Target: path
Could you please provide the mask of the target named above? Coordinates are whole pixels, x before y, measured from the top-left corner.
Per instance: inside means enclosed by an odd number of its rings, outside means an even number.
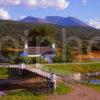
[[[69,94],[57,96],[58,95],[52,96],[50,96],[46,97],[46,100],[100,100],[100,93],[96,92],[96,91],[89,88],[85,86],[79,85],[73,85],[72,88],[73,88],[73,92],[72,92]]]

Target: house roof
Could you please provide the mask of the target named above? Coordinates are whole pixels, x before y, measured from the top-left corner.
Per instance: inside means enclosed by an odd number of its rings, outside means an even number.
[[[50,47],[28,47],[25,51],[29,52],[28,53],[28,55],[41,55],[49,52],[53,52],[54,50]]]

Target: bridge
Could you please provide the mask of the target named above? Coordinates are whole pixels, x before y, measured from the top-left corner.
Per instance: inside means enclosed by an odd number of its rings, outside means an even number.
[[[27,65],[26,65],[22,63],[23,64],[15,65],[8,64],[2,65],[0,65],[0,67],[4,67],[2,66],[9,68],[14,68],[23,69],[31,72],[37,74],[46,78],[50,80],[52,80],[50,81],[54,83],[54,88],[56,88],[57,77],[58,79],[57,75],[51,73],[41,70],[42,69],[42,65],[41,64]]]
[[[40,69],[42,66],[43,65],[38,64],[30,65],[26,65],[22,63],[23,64],[16,65],[8,64],[4,64],[0,65],[0,67],[13,68],[23,69],[37,74],[49,79],[53,78],[51,77],[51,73],[46,72]]]
[[[39,86],[43,87],[42,85],[44,85],[44,89],[46,89],[47,88],[48,89],[48,86],[49,86],[49,88],[50,88],[49,91],[50,89],[56,89],[56,80],[55,79],[58,79],[56,78],[56,75],[47,72],[40,69],[42,69],[42,65],[41,64],[35,64],[35,65],[25,65],[25,64],[11,65],[11,64],[2,64],[2,65],[0,65],[0,66],[2,68],[2,67],[6,67],[6,68],[16,68],[16,69],[19,69],[19,72],[22,72],[22,70],[25,70],[34,73],[43,77],[42,79],[40,78],[39,79],[35,79],[35,78],[30,79],[31,82],[33,82],[31,83],[32,84],[32,88],[35,88],[36,91],[36,86],[37,88],[39,87],[40,90],[40,87]],[[4,87],[2,86],[2,83],[4,86],[5,84],[10,84],[12,87],[13,85],[17,87],[19,87],[19,86],[22,88],[22,87],[25,87],[26,85],[30,88],[29,86],[31,86],[31,85],[27,85],[27,79],[21,79],[19,80],[19,79],[6,79],[6,80],[4,80],[2,79],[0,80],[0,85],[1,85],[1,87]],[[46,78],[47,80],[42,81],[42,79]],[[51,86],[50,84],[52,84]],[[37,86],[38,85],[38,87]],[[28,80],[29,81],[29,80]],[[31,81],[32,80],[32,81]],[[29,83],[30,84],[30,83]],[[12,84],[12,85],[11,85]],[[50,86],[49,85],[50,85]],[[51,87],[52,86],[52,87]],[[51,87],[51,88],[50,88]]]

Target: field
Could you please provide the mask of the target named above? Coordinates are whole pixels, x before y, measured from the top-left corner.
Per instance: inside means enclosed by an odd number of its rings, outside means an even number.
[[[100,72],[100,63],[87,63],[81,64],[83,63],[79,64],[75,63],[77,64],[45,64],[43,68],[43,70],[50,72],[54,72],[59,75],[61,75],[73,73],[82,73],[95,72]]]

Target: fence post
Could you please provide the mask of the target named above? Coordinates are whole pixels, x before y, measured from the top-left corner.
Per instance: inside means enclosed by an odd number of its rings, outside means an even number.
[[[54,87],[53,86],[54,90],[55,90],[57,86],[57,77],[55,73],[51,73],[51,80],[53,83],[53,85]]]

